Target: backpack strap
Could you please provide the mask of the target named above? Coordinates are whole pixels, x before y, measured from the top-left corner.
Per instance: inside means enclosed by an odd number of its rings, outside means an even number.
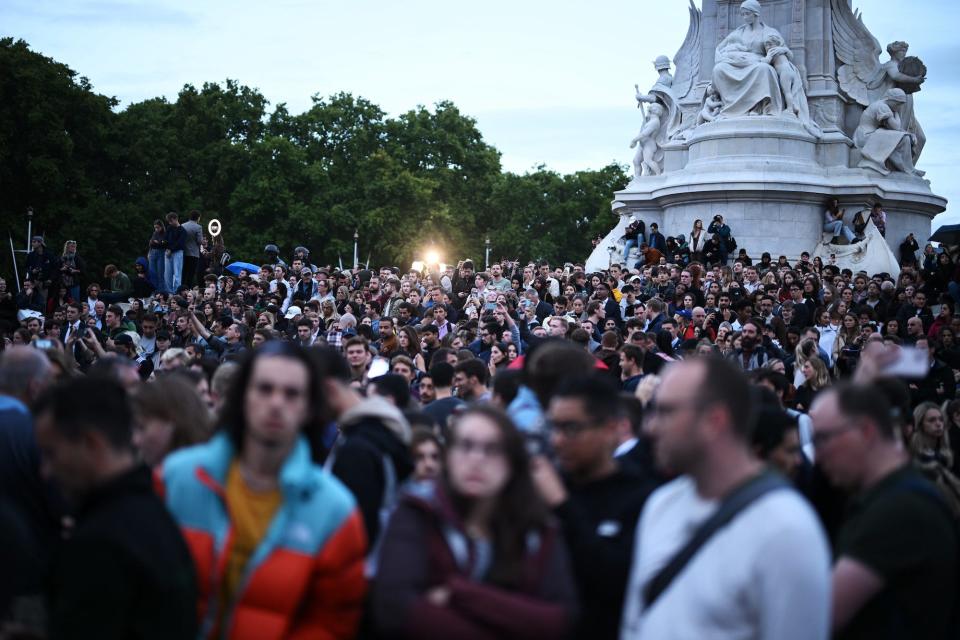
[[[682,549],[674,555],[670,562],[653,577],[644,587],[643,594],[646,609],[650,608],[712,536],[719,530],[731,521],[743,510],[761,497],[775,490],[786,489],[790,486],[783,478],[774,472],[767,470],[743,484],[728,495],[714,513],[701,525],[693,536]]]
[[[389,455],[383,454],[381,460],[384,479],[383,491],[378,515],[380,526],[378,537],[370,542],[370,546],[365,563],[365,571],[366,577],[371,578],[375,577],[378,569],[380,550],[389,519],[396,507],[398,495],[397,477],[394,465]]]

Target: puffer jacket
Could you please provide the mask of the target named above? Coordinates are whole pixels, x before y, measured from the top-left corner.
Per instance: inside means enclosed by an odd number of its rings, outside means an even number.
[[[284,499],[263,540],[251,556],[240,587],[232,602],[220,603],[217,596],[232,544],[232,527],[225,499],[226,477],[235,453],[228,436],[221,434],[204,444],[178,451],[167,458],[157,476],[158,489],[185,536],[197,569],[202,638],[221,637],[231,640],[328,639],[353,637],[359,624],[366,587],[364,572],[366,539],[357,505],[345,486],[311,462],[309,444],[301,437],[280,471],[280,487]],[[222,617],[226,629],[217,629]],[[222,607],[227,606],[226,616],[221,616]]]

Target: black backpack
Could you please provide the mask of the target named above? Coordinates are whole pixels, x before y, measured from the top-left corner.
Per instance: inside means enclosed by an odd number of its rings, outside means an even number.
[[[735,238],[732,234],[726,239],[726,243],[728,252],[732,252],[738,249],[738,245]]]

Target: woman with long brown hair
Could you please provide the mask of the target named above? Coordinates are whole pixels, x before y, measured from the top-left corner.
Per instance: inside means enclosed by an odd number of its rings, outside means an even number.
[[[423,371],[427,371],[427,363],[425,362],[420,343],[420,339],[415,329],[410,326],[404,326],[397,331],[398,349],[395,355],[403,355],[409,358],[418,370]]]
[[[691,262],[703,262],[703,249],[709,235],[704,230],[702,219],[696,219],[693,224],[693,227],[690,233],[689,238],[690,258]]]
[[[383,537],[377,577],[373,586],[373,618],[386,637],[565,638],[572,625],[576,599],[567,555],[557,527],[531,481],[530,466],[523,436],[504,413],[489,407],[475,407],[456,418],[443,472],[437,482],[418,484],[402,498]]]

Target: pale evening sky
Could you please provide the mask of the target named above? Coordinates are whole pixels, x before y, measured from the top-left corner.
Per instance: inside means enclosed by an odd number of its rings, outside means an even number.
[[[501,150],[504,169],[523,173],[539,164],[563,172],[599,168],[612,161],[627,165],[633,153],[626,147],[640,124],[633,96],[634,82],[646,89],[656,79],[650,63],[661,52],[672,57],[684,38],[688,23],[687,0],[604,0],[595,3],[567,0],[488,0],[480,4],[434,0],[332,2],[325,0],[4,0],[0,5],[0,35],[25,39],[33,49],[64,63],[90,79],[96,91],[117,97],[123,105],[162,95],[173,101],[182,86],[232,78],[261,91],[273,105],[285,102],[293,113],[308,109],[311,96],[345,91],[371,100],[393,116],[415,106],[450,99],[465,113],[476,118],[486,140]],[[892,3],[887,0],[854,0],[868,26],[881,43],[905,39],[928,67],[928,81],[916,98],[916,111],[929,139],[918,167],[925,169],[935,191],[960,204],[960,185],[951,178],[960,164],[960,128],[954,115],[960,95],[960,45],[956,37],[960,6],[952,0],[922,0],[912,3]],[[960,210],[952,207],[933,224],[960,222]]]

